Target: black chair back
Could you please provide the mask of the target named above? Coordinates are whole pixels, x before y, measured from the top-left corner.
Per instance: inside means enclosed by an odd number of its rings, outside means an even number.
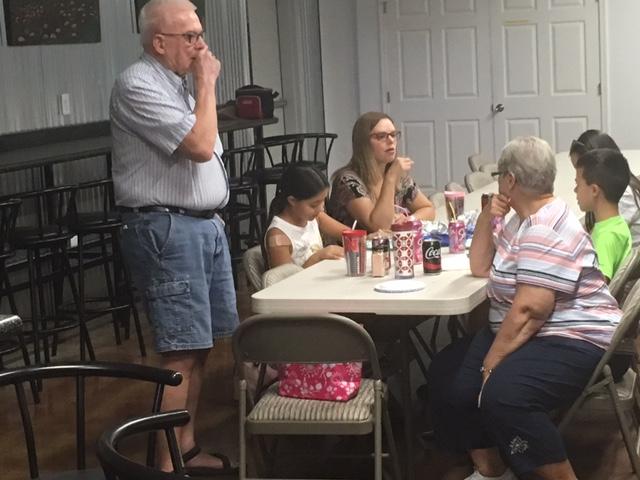
[[[17,199],[11,199],[0,202],[0,260],[9,257],[13,252],[13,237],[17,218],[21,203],[21,201]]]
[[[0,372],[0,387],[11,385],[15,387],[17,402],[17,412],[21,416],[26,445],[29,466],[30,478],[36,479],[40,476],[34,431],[31,415],[29,410],[23,384],[27,382],[56,378],[75,378],[76,423],[77,469],[83,471],[86,467],[86,427],[85,423],[86,413],[85,382],[87,377],[106,377],[136,380],[156,384],[152,408],[153,413],[159,412],[165,386],[178,386],[182,381],[182,376],[179,372],[143,365],[133,364],[98,362],[84,363],[52,364],[44,366],[35,366],[9,370]],[[147,464],[152,464],[154,459],[155,439],[150,438],[147,455]],[[66,394],[60,401],[70,401],[71,396]],[[9,404],[3,408],[12,408]]]
[[[179,480],[192,478],[184,474],[184,466],[174,430],[175,427],[184,426],[189,422],[190,416],[186,410],[179,410],[175,411],[164,412],[148,416],[133,418],[103,433],[98,440],[97,455],[107,480]],[[165,433],[174,470],[174,473],[159,471],[149,466],[140,464],[128,458],[118,451],[118,445],[124,439],[133,435],[157,431],[162,429]]]

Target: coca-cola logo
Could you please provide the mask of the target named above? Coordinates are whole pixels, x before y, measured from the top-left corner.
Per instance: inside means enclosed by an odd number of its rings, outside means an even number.
[[[440,258],[440,253],[441,253],[440,249],[439,249],[432,247],[428,247],[424,254],[425,259],[435,259]]]

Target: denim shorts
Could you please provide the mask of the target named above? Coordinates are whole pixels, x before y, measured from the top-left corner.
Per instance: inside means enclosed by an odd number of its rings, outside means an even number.
[[[202,219],[171,213],[149,212],[145,213],[126,213],[122,215],[123,221],[120,239],[123,257],[129,269],[136,288],[142,293],[149,319],[154,331],[157,352],[212,348],[214,339],[231,335],[238,323],[236,300],[229,250],[222,221],[217,217],[210,219]]]

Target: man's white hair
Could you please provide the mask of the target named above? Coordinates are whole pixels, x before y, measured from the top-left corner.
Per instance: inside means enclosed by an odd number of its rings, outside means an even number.
[[[144,5],[139,14],[138,21],[138,25],[140,33],[140,40],[143,47],[150,46],[154,36],[157,32],[157,27],[164,14],[164,10],[168,7],[182,7],[194,11],[198,8],[188,0],[151,0]]]

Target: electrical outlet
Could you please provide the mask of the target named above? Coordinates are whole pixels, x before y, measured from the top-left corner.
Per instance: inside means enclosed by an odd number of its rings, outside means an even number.
[[[61,93],[59,99],[60,113],[63,115],[69,115],[71,114],[71,110],[70,95],[69,93]]]

